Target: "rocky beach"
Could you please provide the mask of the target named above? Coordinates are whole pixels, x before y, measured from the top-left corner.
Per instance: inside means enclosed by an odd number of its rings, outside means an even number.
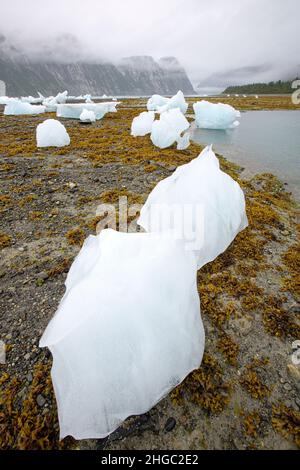
[[[262,174],[246,179],[241,168],[219,155],[222,169],[239,182],[245,194],[249,227],[238,235],[227,251],[198,271],[198,285],[206,337],[205,355],[201,367],[189,375],[183,383],[145,415],[130,418],[107,439],[75,441],[71,436],[60,442],[56,406],[50,374],[51,356],[47,350],[38,348],[39,338],[53,315],[64,292],[64,281],[69,268],[86,237],[95,233],[99,217],[95,214],[99,203],[112,203],[118,207],[119,196],[127,196],[129,204],[142,204],[154,186],[181,165],[196,157],[203,148],[193,142],[187,150],[178,151],[174,146],[163,150],[153,146],[148,136],[135,138],[130,135],[131,120],[145,109],[146,99],[123,100],[116,113],[110,113],[92,125],[84,125],[75,120],[61,119],[72,139],[69,147],[37,149],[35,138],[35,127],[46,118],[56,117],[54,113],[38,116],[4,116],[0,108],[0,209],[1,213],[0,240],[1,259],[0,264],[0,340],[5,343],[6,360],[0,367],[0,449],[297,449],[300,445],[300,366],[295,359],[296,340],[300,340],[299,278],[300,256],[298,207],[285,185],[271,174]],[[222,97],[222,101],[242,110],[275,109],[299,109],[288,96],[263,96],[258,99],[246,97]],[[190,98],[188,116],[193,113]]]

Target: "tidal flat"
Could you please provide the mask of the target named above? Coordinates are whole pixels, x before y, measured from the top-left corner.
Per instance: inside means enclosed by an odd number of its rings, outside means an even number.
[[[95,212],[99,203],[108,202],[117,205],[119,196],[127,196],[129,203],[143,203],[151,190],[159,181],[172,173],[178,165],[188,162],[199,154],[203,147],[193,142],[187,150],[179,151],[174,147],[162,150],[154,147],[148,137],[130,137],[131,120],[145,109],[145,99],[122,100],[117,113],[110,113],[92,125],[82,125],[77,120],[61,119],[72,139],[69,147],[37,149],[35,139],[36,125],[48,118],[55,118],[54,112],[41,116],[4,116],[0,108],[0,178],[1,182],[0,271],[0,339],[6,344],[6,364],[0,364],[0,449],[297,449],[300,445],[300,365],[294,360],[293,342],[300,339],[299,278],[300,256],[298,207],[281,182],[271,174],[256,175],[248,179],[244,178],[241,168],[219,155],[222,169],[238,181],[245,192],[249,227],[238,235],[227,251],[198,272],[198,286],[201,299],[201,311],[206,333],[205,355],[200,369],[191,373],[182,384],[145,415],[130,418],[107,439],[75,441],[71,436],[60,442],[56,405],[50,376],[51,356],[47,350],[38,348],[39,338],[53,315],[64,292],[64,281],[69,268],[85,238],[95,232],[99,218]],[[277,97],[266,96],[258,98],[215,98],[210,101],[227,102],[239,109],[299,109],[288,96]]]

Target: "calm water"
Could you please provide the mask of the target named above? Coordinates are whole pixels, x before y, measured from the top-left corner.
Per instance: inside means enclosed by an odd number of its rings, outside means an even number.
[[[209,144],[213,143],[214,150],[222,154],[230,160],[239,164],[246,168],[245,172],[249,174],[267,172],[277,175],[281,181],[288,183],[287,190],[292,192],[297,200],[300,201],[300,111],[250,111],[241,113],[240,125],[237,129],[224,131],[196,129],[193,132],[193,139],[197,142],[203,144]]]

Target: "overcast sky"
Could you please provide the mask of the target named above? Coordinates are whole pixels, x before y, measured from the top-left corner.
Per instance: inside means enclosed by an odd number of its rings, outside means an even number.
[[[199,82],[205,85],[217,86],[233,82],[244,82],[282,78],[291,70],[300,72],[300,0],[124,0],[0,0],[0,30],[7,38],[11,38],[32,54],[38,51],[47,43],[56,49],[58,56],[62,55],[61,40],[55,41],[56,37],[66,33],[74,34],[82,45],[81,52],[92,58],[109,58],[115,60],[128,55],[151,55],[157,59],[162,56],[175,55],[185,68],[194,84]]]

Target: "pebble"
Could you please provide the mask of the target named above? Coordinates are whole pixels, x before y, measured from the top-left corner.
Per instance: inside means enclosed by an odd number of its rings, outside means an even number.
[[[176,421],[173,417],[169,417],[165,424],[165,427],[164,428],[166,432],[169,432],[173,430],[176,425]]]
[[[37,279],[45,280],[49,277],[47,273],[48,272],[43,271],[37,274]]]
[[[287,366],[287,370],[289,374],[294,380],[299,381],[300,381],[300,372],[299,368],[295,365],[293,364],[288,364]]]
[[[37,397],[36,401],[37,401],[38,406],[43,407],[46,402],[45,398],[41,395],[39,394]]]
[[[28,354],[25,354],[24,358],[27,362],[30,358],[31,354],[30,353],[26,353]]]
[[[285,383],[284,385],[284,389],[288,391],[291,391],[292,390],[292,386],[288,383]]]
[[[29,383],[32,382],[33,377],[31,373],[28,373],[26,376],[26,378]]]

